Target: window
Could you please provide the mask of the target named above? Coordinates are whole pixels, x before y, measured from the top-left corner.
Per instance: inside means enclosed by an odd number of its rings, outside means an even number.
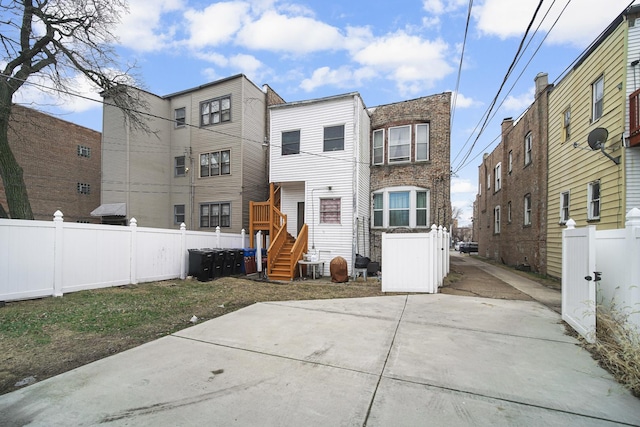
[[[524,225],[527,226],[531,225],[532,220],[531,216],[532,212],[531,213],[532,208],[531,201],[531,196],[532,195],[528,194],[524,196]]]
[[[389,129],[389,157],[388,155],[389,162],[405,162],[410,160],[411,132],[411,127],[409,126],[393,127]]]
[[[532,135],[530,131],[525,137],[524,148],[525,155],[524,156],[524,166],[529,165],[532,161]]]
[[[494,233],[499,235],[500,231],[500,206],[496,206],[494,209]]]
[[[427,227],[427,191],[416,191],[416,227]]]
[[[380,190],[373,194],[373,203],[372,226],[388,228],[397,227],[408,227],[412,228],[423,227],[427,227],[429,223],[429,214],[430,200],[429,191],[422,188],[406,186],[404,187],[394,187]]]
[[[186,171],[185,164],[185,156],[179,156],[174,158],[174,175],[177,177],[185,176]]]
[[[512,205],[511,201],[509,201],[507,207],[508,208],[507,215],[507,222],[510,224],[512,221]]]
[[[511,149],[508,154],[508,173],[511,174],[513,167],[513,152]]]
[[[382,130],[377,130],[373,132],[373,165],[379,165],[384,163],[384,130],[380,129]]]
[[[341,126],[324,127],[324,140],[323,151],[335,151],[344,150],[344,125],[339,125]]]
[[[341,216],[341,198],[324,198],[320,200],[320,223],[329,224],[340,224]]]
[[[383,213],[384,209],[383,198],[383,193],[377,193],[373,195],[373,218],[374,222],[373,227],[383,227]]]
[[[563,224],[567,222],[569,218],[570,208],[570,194],[568,191],[561,193],[560,198],[560,223]]]
[[[604,77],[600,76],[592,85],[592,121],[594,122],[598,120],[603,114],[604,83]]]
[[[86,146],[78,145],[77,148],[77,155],[81,157],[91,158],[91,148]]]
[[[90,193],[90,184],[86,183],[77,183],[77,192],[80,194],[84,194],[89,195]]]
[[[491,174],[487,174],[487,189],[489,190],[491,187]]]
[[[175,127],[181,127],[185,126],[186,122],[186,110],[185,106],[174,110],[174,115]]]
[[[428,148],[429,138],[429,124],[417,124],[416,127],[416,146],[415,161],[424,161],[429,160],[429,152]]]
[[[282,155],[299,154],[300,150],[300,130],[296,130],[294,131],[282,132],[282,143],[281,145]]]
[[[200,154],[200,177],[205,177],[221,175],[230,175],[230,150],[226,150],[224,151]]]
[[[588,183],[588,211],[587,220],[600,220],[600,180]]]
[[[203,126],[213,125],[218,123],[230,121],[230,96],[227,96],[206,101],[200,104],[200,115],[201,113],[200,125]]]
[[[214,228],[218,226],[223,227],[230,227],[230,203],[211,203],[200,205],[200,228]]]
[[[389,193],[389,227],[400,226],[409,226],[409,194],[408,190],[403,192],[393,192]]]
[[[174,224],[181,224],[185,222],[185,205],[174,205]]]
[[[500,190],[501,188],[501,163],[499,163],[495,166],[494,170],[495,176],[495,187],[494,191],[496,192]]]
[[[562,141],[565,142],[570,140],[571,134],[570,123],[571,113],[570,109],[567,109],[563,114],[563,127],[562,129],[563,135]]]

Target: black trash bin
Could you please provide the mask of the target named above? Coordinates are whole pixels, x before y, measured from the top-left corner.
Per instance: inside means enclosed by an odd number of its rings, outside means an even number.
[[[224,276],[230,276],[233,272],[235,260],[235,252],[226,249],[221,251],[223,257],[222,274]]]
[[[236,275],[237,274],[242,274],[243,272],[244,256],[244,250],[242,249],[230,249],[231,252],[233,252],[233,269],[232,274]]]
[[[224,251],[217,249],[212,249],[212,263],[211,274],[212,278],[218,278],[223,276],[224,255]]]
[[[189,249],[189,275],[194,276],[200,281],[207,281],[211,279],[212,253],[201,249]]]

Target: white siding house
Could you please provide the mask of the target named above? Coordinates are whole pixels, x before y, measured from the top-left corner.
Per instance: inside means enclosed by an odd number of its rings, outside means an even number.
[[[303,223],[309,227],[308,240],[308,251],[318,250],[321,261],[328,263],[337,256],[345,257],[351,273],[356,253],[368,256],[369,241],[368,230],[363,225],[369,222],[369,149],[370,117],[358,92],[324,98],[270,106],[270,181],[281,186],[281,211],[287,216],[288,232],[295,237]]]

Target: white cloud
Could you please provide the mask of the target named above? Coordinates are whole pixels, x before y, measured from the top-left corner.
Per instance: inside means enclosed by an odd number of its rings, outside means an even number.
[[[518,114],[522,113],[526,109],[533,103],[535,96],[535,87],[531,87],[529,91],[525,93],[516,96],[508,95],[503,102],[502,106],[506,111]]]
[[[423,0],[423,9],[428,12],[437,15],[441,15],[445,13],[450,13],[468,5],[468,0]]]
[[[187,21],[188,29],[190,36],[188,43],[192,48],[199,49],[205,47],[216,46],[222,43],[230,41],[233,37],[247,21],[250,8],[249,4],[242,2],[220,2],[214,3],[202,10],[189,9],[185,12],[184,16]]]
[[[319,51],[334,50],[344,45],[344,39],[337,28],[319,21],[303,16],[295,16],[291,17],[272,11],[268,11],[257,20],[245,24],[237,35],[236,42],[245,48],[302,54]]]
[[[547,41],[551,43],[562,44],[569,44],[579,47],[584,47],[596,38],[616,16],[620,14],[629,4],[629,0],[582,0],[578,2],[571,2],[564,12],[562,10],[567,2],[546,2],[540,10],[530,32],[534,31],[543,19],[541,31],[550,32]],[[538,4],[538,0],[486,0],[483,4],[476,6],[473,10],[480,33],[501,38],[519,37],[523,35],[532,16]],[[554,23],[561,13],[560,19],[554,27]]]
[[[477,101],[464,95],[460,93],[459,92],[455,98],[456,102],[456,109],[459,109],[477,107],[484,105],[481,101]]]
[[[147,0],[129,0],[129,13],[122,16],[122,21],[115,32],[118,37],[121,44],[133,50],[140,51],[155,51],[167,48],[173,41],[175,28],[162,22],[163,15],[169,12],[180,10],[182,1],[176,0],[156,0],[151,8]]]
[[[477,189],[475,184],[473,184],[470,180],[462,178],[451,178],[451,194],[475,194]]]
[[[420,38],[401,31],[377,39],[354,55],[354,60],[361,64],[386,73],[387,78],[394,80],[402,95],[410,95],[432,87],[434,82],[443,78],[454,70],[448,62],[446,57],[449,52],[448,44],[438,39],[433,41]]]
[[[329,85],[343,88],[346,87],[357,87],[361,85],[363,81],[375,77],[375,72],[371,69],[366,67],[354,70],[347,66],[343,66],[338,69],[332,69],[329,67],[322,67],[315,70],[310,78],[304,79],[301,83],[300,87],[307,92],[313,91],[319,87]]]
[[[48,108],[53,106],[60,111],[67,113],[80,113],[90,110],[102,108],[102,99],[99,94],[100,90],[83,75],[78,74],[67,80],[66,88],[67,86],[69,93],[64,93],[56,91],[52,89],[53,85],[47,77],[42,75],[34,75],[30,76],[28,82],[21,87],[14,97],[14,102],[32,107],[45,106]]]

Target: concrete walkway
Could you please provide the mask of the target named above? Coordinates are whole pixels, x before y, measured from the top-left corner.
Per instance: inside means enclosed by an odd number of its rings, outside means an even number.
[[[0,397],[0,423],[5,426],[145,425],[164,426],[208,425],[223,426],[480,426],[593,426],[640,425],[640,401],[623,388],[578,345],[576,340],[566,335],[558,314],[538,302],[501,300],[436,294],[333,300],[259,303]],[[500,270],[501,280],[517,280]]]

